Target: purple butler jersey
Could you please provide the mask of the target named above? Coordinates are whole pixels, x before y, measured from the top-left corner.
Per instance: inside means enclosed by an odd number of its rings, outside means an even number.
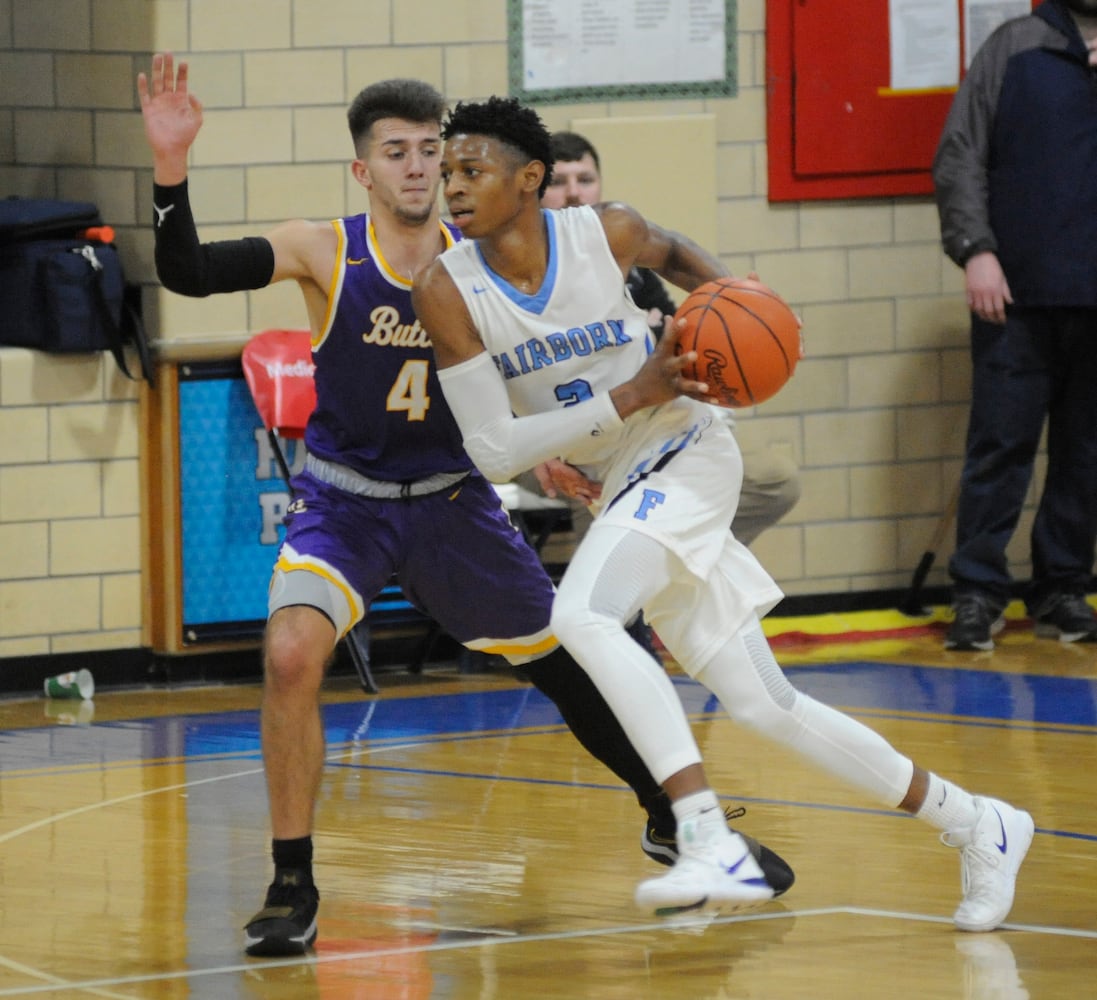
[[[332,221],[339,239],[337,262],[329,293],[329,311],[322,329],[313,339],[317,406],[306,428],[305,442],[309,453],[327,461],[336,462],[370,478],[389,482],[409,482],[443,472],[459,472],[473,468],[463,448],[461,435],[439,385],[430,342],[414,314],[411,303],[411,281],[392,271],[378,248],[369,216],[365,214]],[[440,224],[447,248],[459,238],[455,230]]]
[[[458,641],[475,650],[503,655],[518,664],[548,653],[558,645],[549,626],[554,587],[539,558],[510,521],[496,492],[472,465],[438,383],[432,349],[411,308],[411,283],[388,268],[365,215],[333,221],[339,240],[339,253],[329,294],[329,313],[313,345],[318,405],[305,430],[309,456],[328,464],[325,472],[309,465],[293,479],[293,502],[285,519],[286,533],[271,583],[268,613],[293,605],[310,605],[330,618],[341,636],[359,620],[382,588],[395,577],[404,595]],[[356,493],[354,476],[368,480],[373,488],[399,484],[410,488],[383,496]],[[441,490],[429,486],[440,476],[453,484]],[[447,246],[460,237],[442,225]]]

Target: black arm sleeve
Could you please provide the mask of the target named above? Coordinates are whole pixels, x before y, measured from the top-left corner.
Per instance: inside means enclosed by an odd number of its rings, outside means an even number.
[[[269,284],[274,272],[274,253],[270,242],[262,237],[250,237],[238,240],[200,243],[189,203],[188,185],[185,179],[181,184],[173,186],[154,185],[153,191],[155,247],[155,260],[158,276],[163,285],[173,292],[194,297],[203,297],[216,293],[262,288]]]

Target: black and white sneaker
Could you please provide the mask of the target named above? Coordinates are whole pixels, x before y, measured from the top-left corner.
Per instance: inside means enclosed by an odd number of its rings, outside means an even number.
[[[1058,639],[1062,643],[1097,641],[1097,613],[1082,594],[1053,594],[1044,600],[1034,612],[1035,623],[1034,632],[1037,637]]]
[[[742,817],[746,810],[741,807],[734,810],[725,810],[725,817],[731,830],[743,838],[773,891],[774,897],[781,895],[791,887],[796,878],[789,864],[775,852],[754,839],[731,826],[731,821]],[[642,850],[651,859],[663,865],[672,866],[677,862],[679,855],[676,837],[676,822],[673,812],[668,811],[660,815],[649,813],[641,839]]]
[[[319,893],[310,876],[296,869],[276,868],[274,880],[268,888],[264,907],[249,920],[245,927],[244,949],[247,956],[274,957],[301,955],[315,942],[317,935],[317,917]]]
[[[948,629],[944,643],[946,649],[961,651],[991,651],[994,647],[994,638],[1006,625],[1000,609],[986,595],[976,592],[956,594],[954,602],[954,619]]]

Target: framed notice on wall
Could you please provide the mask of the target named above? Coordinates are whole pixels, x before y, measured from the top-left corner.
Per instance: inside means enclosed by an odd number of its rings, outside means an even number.
[[[530,103],[561,103],[684,96],[733,96],[737,93],[736,56],[736,0],[508,0],[508,65],[510,94]]]

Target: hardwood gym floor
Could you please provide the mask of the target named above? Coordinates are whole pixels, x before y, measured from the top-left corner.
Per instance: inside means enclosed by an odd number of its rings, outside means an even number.
[[[1097,648],[1034,640],[1024,623],[1014,622],[992,654],[945,653],[938,626],[892,629],[854,623],[821,641],[787,626],[773,643],[794,684],[866,721],[920,762],[977,791],[1008,799],[1033,813],[1037,827],[1008,927],[990,935],[956,933],[949,918],[960,894],[958,857],[921,823],[874,806],[792,756],[734,728],[698,685],[671,669],[716,784],[728,806],[748,808],[739,825],[787,857],[798,876],[787,895],[755,911],[693,925],[651,919],[631,904],[634,884],[660,870],[638,850],[643,817],[630,793],[579,748],[549,703],[507,673],[461,675],[445,664],[418,676],[382,674],[380,695],[366,698],[350,678],[331,679],[324,699],[329,756],[317,818],[316,875],[323,895],[316,953],[300,960],[250,960],[241,955],[241,925],[259,905],[270,874],[265,797],[258,739],[258,686],[100,692],[92,703],[24,699],[0,702],[0,996],[519,1000],[878,998],[1013,1000],[1092,995],[1097,975],[1097,822],[1092,769],[1097,766]]]

